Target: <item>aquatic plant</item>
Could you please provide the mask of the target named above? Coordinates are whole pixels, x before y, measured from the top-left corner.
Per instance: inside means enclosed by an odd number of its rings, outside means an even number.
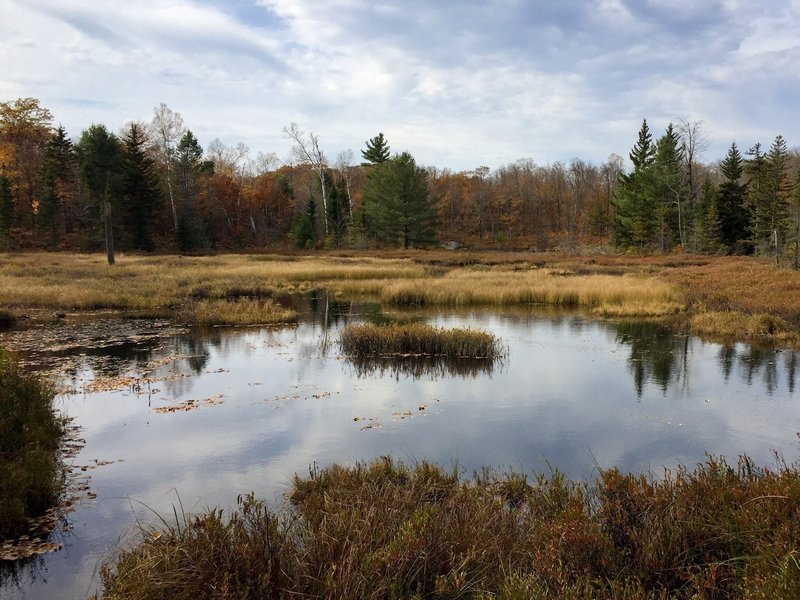
[[[55,505],[63,489],[64,475],[59,463],[57,452],[64,430],[62,421],[55,414],[53,408],[54,392],[48,384],[26,372],[10,354],[0,349],[0,542],[13,539],[29,532],[31,520],[41,516]]]
[[[478,358],[493,359],[498,357],[504,352],[499,339],[491,333],[470,329],[446,329],[418,323],[381,325],[365,324],[347,325],[340,333],[340,346],[345,354],[357,357],[374,356],[420,356],[462,358]]]
[[[760,469],[744,456],[733,467],[723,459],[710,458],[692,470],[680,468],[659,478],[607,470],[592,482],[572,482],[556,471],[547,476],[483,470],[468,481],[427,462],[409,466],[385,457],[371,463],[311,469],[306,477],[295,476],[286,504],[274,512],[251,495],[242,497],[230,516],[220,509],[140,529],[138,537],[100,568],[104,598],[207,597],[211,590],[215,597],[281,598],[629,598],[797,598],[800,590],[800,471],[781,463],[774,469]]]

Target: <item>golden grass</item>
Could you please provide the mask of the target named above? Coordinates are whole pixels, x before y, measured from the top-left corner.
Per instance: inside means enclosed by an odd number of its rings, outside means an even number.
[[[203,300],[195,302],[188,306],[179,315],[179,319],[196,325],[258,325],[284,323],[295,321],[298,313],[290,309],[286,309],[272,300],[243,299],[235,300]]]
[[[363,324],[346,326],[340,333],[340,343],[344,353],[355,357],[380,356],[422,356],[460,358],[480,358],[493,359],[499,357],[503,351],[497,337],[490,333],[471,329],[446,329],[433,327],[427,324],[412,323],[383,325]]]
[[[678,289],[652,276],[633,274],[621,277],[603,274],[573,275],[572,271],[541,269],[532,266],[506,265],[445,268],[419,264],[409,259],[383,259],[368,257],[283,257],[264,255],[231,255],[208,257],[140,256],[120,256],[115,267],[109,267],[100,255],[56,254],[0,255],[0,306],[79,310],[106,308],[142,311],[157,315],[173,309],[183,314],[195,300],[226,300],[239,297],[262,298],[278,293],[304,291],[317,287],[326,287],[341,294],[378,296],[385,303],[401,306],[444,305],[458,306],[477,305],[544,304],[598,308],[617,314],[664,314],[679,311],[682,306]],[[226,311],[243,315],[254,312],[242,306],[223,306]],[[248,319],[233,316],[232,321],[240,323]]]
[[[155,315],[180,315],[193,322],[214,322],[187,316],[202,301],[264,300],[282,294],[325,288],[343,296],[369,296],[393,306],[502,306],[536,304],[583,308],[603,317],[660,316],[676,313],[738,313],[749,316],[764,314],[784,320],[786,331],[800,330],[800,273],[775,268],[769,261],[754,258],[677,255],[651,257],[621,256],[572,256],[552,254],[395,251],[381,253],[382,259],[362,252],[349,252],[342,255],[229,255],[201,257],[119,255],[116,267],[108,267],[102,255],[60,254],[0,254],[0,309],[16,313],[31,308],[66,310],[117,309]],[[283,321],[245,304],[223,303],[205,311],[212,317],[216,308],[233,315],[229,322],[244,324],[252,318],[257,322]],[[757,325],[732,323],[733,316],[715,316],[694,322],[695,331],[731,331],[744,336]],[[779,329],[768,335],[780,336]]]
[[[450,306],[540,304],[597,309],[600,313],[621,316],[645,315],[649,316],[670,314],[681,311],[684,305],[678,288],[653,276],[629,275],[618,276],[598,274],[586,275],[572,275],[567,272],[533,268],[524,269],[467,267],[454,269],[439,277],[387,281],[377,286],[375,281],[334,282],[331,287],[346,294],[376,294],[383,303],[399,306]]]
[[[792,331],[784,320],[773,315],[762,313],[749,315],[734,311],[712,311],[693,315],[690,321],[692,332],[702,334],[741,338],[746,337],[768,337],[785,341],[798,341],[798,334]]]

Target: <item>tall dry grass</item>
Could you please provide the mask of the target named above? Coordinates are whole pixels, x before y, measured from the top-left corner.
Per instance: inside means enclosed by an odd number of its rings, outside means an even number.
[[[368,357],[397,356],[419,356],[461,358],[483,358],[491,360],[499,357],[504,353],[499,339],[490,332],[459,328],[453,329],[443,329],[424,324],[411,323],[380,325],[366,324],[348,325],[340,331],[340,346],[345,354],[359,358]]]
[[[143,530],[137,541],[120,551],[100,570],[105,598],[404,598],[562,598],[629,599],[762,598],[786,599],[800,597],[800,471],[784,464],[773,470],[760,469],[744,457],[734,466],[713,458],[691,470],[681,468],[659,479],[611,470],[602,472],[595,482],[572,482],[557,472],[547,477],[485,471],[464,482],[456,474],[425,463],[409,467],[384,458],[369,464],[311,470],[307,477],[296,477],[288,496],[291,503],[274,512],[251,496],[240,498],[240,506],[227,517],[219,509],[179,522]]]
[[[450,306],[540,304],[590,308],[602,314],[627,315],[660,315],[677,313],[684,307],[679,288],[657,278],[633,274],[620,276],[599,274],[581,275],[552,269],[492,267],[470,267],[451,270],[441,276],[422,279],[387,281],[378,286],[372,281],[335,282],[331,287],[343,293],[377,293],[381,301],[396,306]]]
[[[608,314],[666,314],[681,310],[682,303],[679,291],[673,286],[652,276],[634,275],[617,276],[604,274],[579,275],[574,272],[515,265],[458,267],[454,268],[423,265],[407,259],[233,255],[209,257],[139,256],[120,256],[115,267],[109,267],[101,256],[69,254],[0,255],[0,306],[23,308],[30,307],[68,310],[109,308],[161,314],[184,307],[193,300],[214,300],[244,297],[267,298],[279,293],[302,291],[317,287],[326,287],[345,294],[366,294],[380,297],[384,302],[398,306],[449,305],[499,305],[535,303],[586,307]]]

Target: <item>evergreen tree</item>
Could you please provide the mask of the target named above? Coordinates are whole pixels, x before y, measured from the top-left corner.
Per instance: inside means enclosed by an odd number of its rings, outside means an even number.
[[[387,141],[384,137],[383,133],[380,133],[366,142],[366,149],[361,152],[363,158],[370,164],[379,164],[387,162],[390,158],[390,148]]]
[[[0,240],[6,241],[6,245],[10,240],[10,234],[13,218],[14,203],[12,194],[11,183],[8,176],[0,171]]]
[[[115,219],[120,214],[122,155],[121,145],[117,137],[108,131],[104,125],[94,124],[82,132],[75,149],[78,159],[82,199],[81,219],[86,236],[83,244],[88,249],[98,249],[103,243],[105,238],[104,229],[104,198],[108,197]]]
[[[658,140],[652,164],[653,176],[655,207],[659,228],[657,237],[660,250],[664,253],[673,247],[675,233],[681,245],[685,244],[684,232],[686,227],[684,210],[686,191],[683,169],[684,156],[679,136],[670,122],[664,135]]]
[[[349,218],[349,205],[345,189],[342,181],[337,182],[334,173],[328,169],[325,174],[326,180],[326,186],[329,191],[327,206],[329,228],[329,232],[333,237],[333,243],[338,246],[345,235]]]
[[[161,203],[158,177],[154,160],[146,152],[147,137],[143,126],[133,122],[127,130],[123,139],[123,166],[122,179],[123,201],[123,221],[125,228],[126,240],[128,247],[151,251],[155,248],[154,233],[157,210]]]
[[[735,142],[731,146],[726,156],[719,165],[724,179],[719,188],[718,195],[719,241],[730,253],[743,253],[748,251],[750,234],[750,214],[747,207],[747,186],[741,182],[744,171],[744,161]]]
[[[316,241],[316,223],[317,217],[316,200],[311,193],[307,199],[302,213],[296,218],[289,235],[290,240],[296,248],[313,248]]]
[[[788,177],[788,152],[785,141],[782,136],[778,135],[772,145],[768,154],[763,154],[758,143],[748,152],[753,158],[748,162],[747,171],[751,176],[748,193],[749,207],[752,217],[752,238],[756,249],[760,254],[773,256],[777,262],[782,250],[788,224],[790,184]]]
[[[202,148],[191,130],[186,130],[177,145],[175,156],[175,171],[176,185],[175,195],[177,219],[176,241],[179,248],[184,251],[205,247],[208,243],[206,234],[207,222],[198,202],[200,191],[200,182],[213,174],[214,165],[212,161],[204,161]]]
[[[435,205],[428,191],[427,172],[417,165],[411,154],[405,152],[383,163],[378,164],[370,173],[363,193],[363,204],[367,233],[379,241],[391,244],[398,244],[404,248],[432,243],[435,239],[436,216]]]
[[[38,226],[47,233],[48,245],[53,248],[57,247],[61,236],[64,197],[67,192],[67,188],[72,181],[75,156],[73,145],[67,136],[63,126],[59,126],[45,145],[43,167],[43,191]]]
[[[634,173],[645,170],[652,165],[656,152],[656,148],[653,143],[651,134],[646,119],[644,119],[638,135],[637,141],[630,153],[629,156],[634,168]]]
[[[695,206],[696,213],[694,218],[697,249],[702,252],[717,253],[723,246],[721,238],[721,222],[719,214],[719,191],[709,177],[706,177],[701,189],[700,200]]]
[[[792,263],[795,270],[800,269],[800,168],[798,168],[792,189],[790,199],[790,210],[791,226],[789,232],[789,241],[792,247]]]
[[[645,118],[640,129],[637,141],[629,155],[633,166],[633,172],[622,176],[614,195],[615,214],[614,243],[619,249],[628,249],[635,248],[641,251],[651,248],[659,227],[659,217],[658,204],[655,192],[655,175],[653,167],[656,150]]]

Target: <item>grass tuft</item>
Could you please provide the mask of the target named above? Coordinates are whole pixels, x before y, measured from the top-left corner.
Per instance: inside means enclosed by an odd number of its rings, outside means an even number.
[[[262,300],[241,298],[236,300],[202,300],[191,303],[188,307],[179,313],[179,320],[199,325],[261,325],[294,322],[297,317],[297,313],[290,309],[285,308],[273,300]]]
[[[30,532],[31,520],[43,515],[56,504],[63,489],[64,479],[57,452],[63,433],[63,424],[55,415],[52,404],[54,392],[49,385],[24,371],[10,354],[0,349],[0,542],[13,539]]]
[[[800,598],[800,473],[794,465],[762,470],[745,457],[733,466],[715,457],[691,470],[680,468],[659,479],[607,470],[593,482],[572,482],[559,473],[529,479],[519,474],[484,470],[468,482],[427,462],[408,466],[385,457],[372,463],[311,469],[307,477],[295,477],[285,505],[275,512],[250,496],[240,499],[239,507],[226,517],[220,509],[159,529],[144,529],[135,544],[121,551],[101,569],[104,598],[217,597],[280,598],[610,598],[642,599],[651,598]]]
[[[421,356],[459,358],[476,358],[495,359],[502,355],[503,351],[499,339],[491,333],[468,329],[443,329],[424,324],[411,323],[382,325],[364,324],[346,326],[340,333],[340,346],[345,354],[359,358],[389,356]]]

